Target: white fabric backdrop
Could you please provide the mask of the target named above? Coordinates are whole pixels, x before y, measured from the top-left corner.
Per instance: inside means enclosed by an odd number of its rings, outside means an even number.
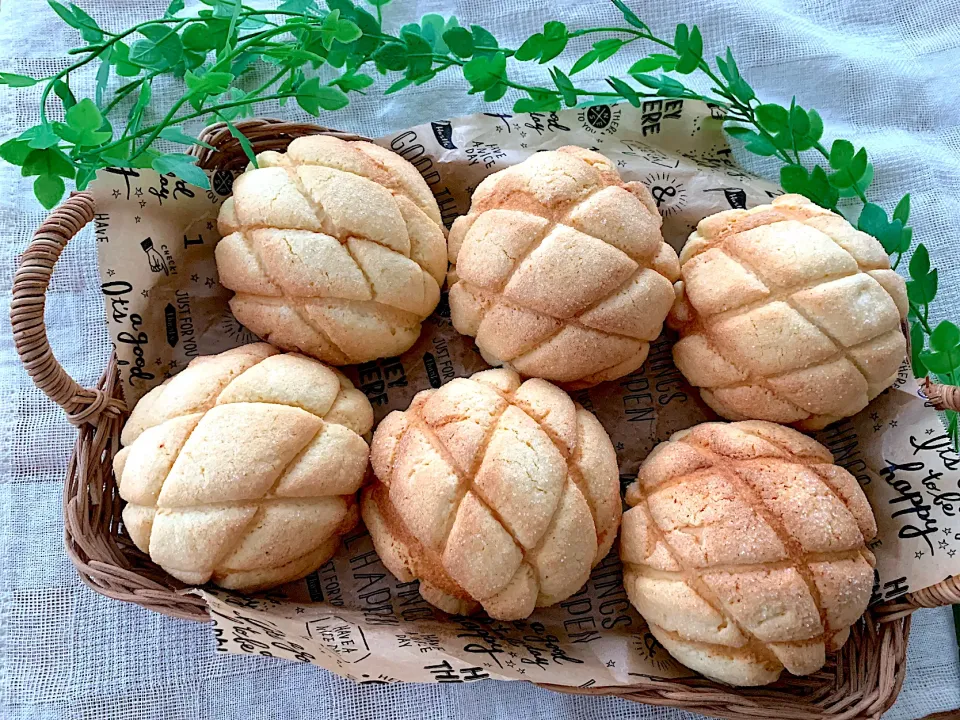
[[[61,480],[75,434],[60,411],[32,386],[14,354],[9,323],[0,319],[0,715],[6,718],[382,718],[386,720],[421,718],[693,718],[691,714],[613,700],[562,696],[517,683],[489,682],[467,686],[358,687],[312,666],[216,655],[208,629],[105,599],[80,584],[62,548]],[[960,253],[955,244],[960,183],[960,0],[821,1],[627,0],[654,29],[669,34],[677,22],[698,23],[710,52],[731,44],[744,74],[764,99],[788,103],[791,96],[823,113],[828,138],[843,136],[869,148],[878,173],[874,195],[890,207],[904,189],[912,191],[915,234],[927,244],[942,274],[938,313],[956,316],[960,306]],[[47,318],[52,344],[65,367],[82,385],[94,383],[109,353],[91,235],[85,232],[64,253],[50,290]],[[399,25],[428,12],[455,13],[463,23],[480,22],[513,47],[552,18],[574,27],[610,25],[618,13],[602,0],[523,3],[494,0],[398,0],[384,9],[386,17]],[[960,668],[950,610],[923,611],[915,615],[906,685],[889,718],[913,718],[960,706]],[[0,70],[45,76],[66,65],[65,51],[79,42],[74,31],[61,23],[43,0],[0,0]],[[374,136],[421,121],[480,110],[480,100],[465,96],[463,83],[450,75],[385,101],[373,91],[325,122]],[[6,319],[16,258],[45,214],[16,169],[2,165],[0,175],[0,313]],[[161,14],[169,0],[79,0],[81,7],[114,31]],[[37,92],[0,89],[0,142],[36,123]],[[588,78],[626,70],[627,59],[584,72]],[[85,88],[92,95],[92,77],[85,76]],[[156,100],[170,95],[155,89]]]

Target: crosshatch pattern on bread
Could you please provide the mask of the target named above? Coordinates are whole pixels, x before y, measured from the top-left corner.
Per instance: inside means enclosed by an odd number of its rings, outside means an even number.
[[[233,196],[224,202],[218,221],[223,238],[216,247],[216,261],[221,283],[236,293],[229,305],[239,321],[260,337],[283,349],[300,351],[339,366],[398,355],[411,347],[420,333],[421,323],[437,306],[446,269],[446,244],[438,207],[425,181],[411,164],[394,153],[366,141],[347,142],[327,135],[294,139],[285,154],[267,150],[257,156],[259,169],[249,169],[234,182]]]
[[[505,365],[523,375],[544,378],[575,390],[629,374],[642,366],[652,340],[657,338],[674,297],[671,285],[680,275],[675,251],[661,239],[661,219],[649,191],[639,182],[624,183],[610,161],[598,153],[571,146],[537,153],[521,163],[487,177],[474,192],[469,213],[453,222],[449,238],[451,316],[457,331],[474,337],[485,360],[494,365]]]
[[[405,583],[419,578],[422,597],[450,614],[467,614],[482,608],[492,617],[506,620],[526,618],[536,607],[555,604],[575,593],[587,581],[591,568],[608,553],[617,534],[621,513],[618,466],[612,443],[598,420],[559,388],[539,378],[522,382],[514,371],[499,368],[456,379],[437,389],[418,393],[407,411],[390,413],[376,429],[370,456],[377,481],[363,489],[361,512],[381,560],[394,575]]]
[[[682,335],[673,350],[676,365],[717,413],[730,420],[757,418],[814,430],[858,412],[894,381],[907,349],[901,325],[909,307],[904,280],[890,268],[889,257],[876,239],[852,227],[846,220],[798,195],[784,195],[765,205],[746,210],[725,211],[702,220],[680,254],[682,281],[676,284],[677,299],[669,321]]]
[[[620,553],[624,566],[624,585],[632,602],[647,621],[652,632],[676,659],[706,676],[736,685],[760,685],[775,681],[783,669],[801,676],[822,668],[826,651],[839,649],[867,607],[873,585],[875,558],[864,543],[877,533],[872,509],[853,475],[835,464],[828,449],[795,430],[759,420],[733,423],[705,423],[683,431],[657,446],[640,468],[637,481],[628,488],[626,499],[631,508],[623,516]]]
[[[121,435],[123,447],[113,462],[121,497],[128,502],[122,513],[124,525],[138,548],[174,577],[197,586],[210,581],[230,589],[253,591],[295,580],[315,570],[334,554],[342,534],[352,529],[358,521],[356,497],[368,464],[368,447],[362,436],[371,431],[374,413],[366,397],[339,372],[299,354],[283,354],[266,343],[255,343],[213,356],[198,357],[182,372],[149,392],[135,407]]]

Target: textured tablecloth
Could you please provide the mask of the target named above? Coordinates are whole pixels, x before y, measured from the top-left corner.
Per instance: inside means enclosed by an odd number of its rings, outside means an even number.
[[[359,687],[313,666],[214,654],[212,635],[203,625],[174,620],[96,595],[80,583],[63,549],[61,511],[62,478],[75,434],[60,411],[32,385],[15,356],[8,321],[0,320],[0,716],[7,718],[376,718],[385,720],[423,718],[692,718],[691,714],[614,700],[558,695],[523,684],[490,681],[464,686]],[[904,190],[912,191],[915,235],[927,244],[941,272],[940,314],[960,315],[960,252],[956,219],[960,198],[960,2],[954,0],[845,1],[627,0],[654,29],[669,36],[678,21],[700,25],[708,53],[732,46],[742,71],[764,99],[788,103],[791,95],[822,112],[828,139],[840,135],[868,147],[878,172],[873,195],[889,207]],[[94,383],[110,351],[99,293],[93,238],[86,232],[65,251],[48,294],[47,319],[52,345],[64,366],[82,385]],[[548,20],[561,19],[573,28],[620,23],[613,6],[597,0],[558,2],[398,0],[385,8],[385,17],[397,26],[428,12],[455,13],[463,23],[480,22],[513,47]],[[906,684],[889,718],[912,718],[960,707],[960,667],[949,609],[915,614]],[[323,122],[374,136],[422,121],[481,110],[481,101],[465,96],[463,83],[452,74],[385,100],[374,91]],[[43,0],[0,0],[0,70],[47,76],[66,65],[65,50],[79,43],[75,31],[61,23]],[[0,166],[0,316],[8,317],[11,284],[17,256],[45,214],[15,168]],[[161,14],[168,0],[77,0],[100,24],[115,30]],[[0,142],[37,122],[37,92],[0,89]],[[626,70],[626,58],[583,72],[586,79]],[[155,87],[155,102],[167,93]],[[92,76],[83,86],[92,94]],[[297,117],[289,106],[281,115]]]

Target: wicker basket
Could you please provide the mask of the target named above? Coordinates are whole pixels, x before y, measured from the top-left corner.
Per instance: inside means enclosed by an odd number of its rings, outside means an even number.
[[[118,382],[116,358],[112,356],[96,388],[83,389],[60,367],[48,343],[44,321],[45,294],[56,262],[67,242],[92,220],[95,210],[91,193],[77,193],[52,212],[34,236],[21,261],[14,280],[11,318],[16,346],[23,363],[35,384],[64,409],[79,433],[67,473],[63,498],[66,548],[82,580],[99,593],[178,618],[203,622],[209,618],[203,600],[181,592],[185,587],[165,573],[140,552],[121,529],[120,501],[111,462],[119,447],[119,433],[127,413]],[[764,688],[736,689],[703,679],[676,680],[639,678],[635,686],[585,689],[545,685],[555,691],[597,695],[613,695],[637,702],[678,707],[723,718],[787,718],[795,720],[877,718],[894,703],[904,677],[910,614],[916,609],[960,602],[960,578],[954,578],[868,611],[840,652],[830,656],[824,668],[808,677],[784,676],[778,683]],[[360,137],[311,125],[264,119],[236,123],[257,151],[283,149],[297,136],[322,133],[353,140]],[[239,143],[222,124],[207,128],[200,138],[218,151],[194,147],[201,168],[239,169],[247,162]],[[927,387],[932,400],[954,408],[960,407],[960,392],[955,388]]]

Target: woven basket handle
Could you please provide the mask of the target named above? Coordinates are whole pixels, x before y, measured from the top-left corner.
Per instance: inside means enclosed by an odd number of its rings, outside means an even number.
[[[46,294],[54,267],[68,241],[93,219],[95,211],[94,196],[87,191],[74,194],[52,212],[34,235],[32,241],[21,257],[14,280],[10,315],[16,349],[25,368],[36,385],[49,397],[64,409],[70,422],[78,426],[88,422],[95,426],[103,413],[119,416],[125,409],[124,404],[101,390],[83,388],[72,379],[56,359],[49,345],[44,318]]]

